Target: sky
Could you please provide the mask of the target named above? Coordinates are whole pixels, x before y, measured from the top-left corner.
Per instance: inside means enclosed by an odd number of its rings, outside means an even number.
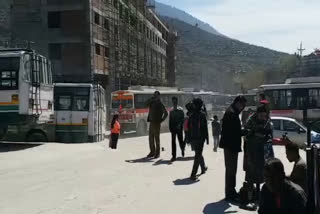
[[[320,48],[320,0],[157,0],[168,5],[174,6],[187,12],[201,20],[208,23],[221,33],[229,37],[252,44],[261,46],[276,50],[293,54],[297,51],[301,41],[305,50],[304,55],[313,52],[315,48]]]

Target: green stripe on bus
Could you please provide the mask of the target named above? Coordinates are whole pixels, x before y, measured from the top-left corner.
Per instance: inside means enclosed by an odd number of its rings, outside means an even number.
[[[0,105],[0,111],[8,111],[19,110],[19,106],[17,105]]]
[[[59,131],[65,132],[68,131],[73,131],[88,132],[88,126],[86,125],[80,126],[76,125],[78,126],[71,126],[73,125],[67,126],[69,125],[65,126],[57,125],[56,128],[57,133]]]

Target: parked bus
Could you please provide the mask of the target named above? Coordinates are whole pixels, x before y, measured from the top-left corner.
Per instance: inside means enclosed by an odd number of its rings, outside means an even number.
[[[172,105],[171,99],[173,96],[178,97],[179,103],[180,106],[185,107],[186,104],[192,100],[193,96],[192,94],[187,92],[179,91],[175,88],[166,88],[162,87],[157,89],[158,88],[137,87],[133,87],[128,90],[124,90],[112,92],[111,99],[111,103],[112,114],[119,113],[119,120],[122,126],[121,131],[136,131],[138,135],[146,135],[148,128],[147,118],[149,111],[148,107],[146,105],[146,101],[151,98],[156,90],[160,91],[161,95],[161,99],[163,103],[169,112]],[[168,130],[168,117],[167,120],[163,122],[162,131]]]
[[[96,85],[85,83],[56,83],[54,90],[56,130],[56,140],[59,142],[95,142],[103,140],[106,135],[106,119],[107,115],[106,112],[105,91],[100,85]]]
[[[266,96],[267,100],[270,102],[271,116],[278,116],[289,117],[294,118],[301,121],[303,120],[303,109],[306,103],[308,107],[308,118],[314,120],[320,119],[320,83],[303,83],[299,84],[279,84],[263,85],[259,87],[259,93],[263,92]]]
[[[5,141],[13,141],[18,142],[22,141],[33,142],[45,142],[54,140],[54,126],[52,125],[54,121],[53,96],[53,88],[51,68],[51,64],[49,60],[31,50],[25,49],[2,49],[0,52],[0,140]]]

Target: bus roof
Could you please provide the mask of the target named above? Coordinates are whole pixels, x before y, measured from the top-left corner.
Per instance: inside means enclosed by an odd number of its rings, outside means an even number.
[[[94,85],[91,83],[55,83],[54,86],[59,87],[91,87]]]
[[[153,89],[155,90],[148,90],[144,91],[136,90],[120,90],[112,92],[112,94],[121,93],[125,93],[142,94],[152,94],[157,90]],[[167,90],[163,91],[159,90],[160,94],[187,94],[186,92],[180,91],[176,91],[172,90],[172,91]]]
[[[266,85],[262,85],[258,88],[261,90],[265,90],[282,89],[294,89],[315,88],[320,88],[320,83],[306,83],[302,84],[274,84]]]

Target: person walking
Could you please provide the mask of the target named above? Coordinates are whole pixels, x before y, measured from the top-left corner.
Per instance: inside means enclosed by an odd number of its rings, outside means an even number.
[[[268,160],[264,168],[264,177],[265,183],[261,191],[261,196],[258,214],[303,214],[307,213],[307,198],[306,194],[300,186],[295,184],[286,178],[283,163],[278,159],[274,158]]]
[[[195,151],[195,155],[194,162],[190,179],[194,181],[197,179],[197,172],[200,164],[201,170],[201,174],[203,174],[207,171],[207,167],[204,160],[202,153],[203,151],[204,143],[206,140],[208,145],[209,143],[208,128],[207,121],[205,113],[202,112],[201,109],[203,105],[203,101],[198,98],[193,100],[194,108],[195,106],[194,112],[190,115],[188,125],[188,129],[189,139],[191,140],[191,144],[192,144]]]
[[[110,143],[109,147],[112,149],[117,149],[117,145],[119,136],[120,134],[121,126],[118,120],[119,116],[118,114],[115,114],[113,117],[111,124],[111,136]]]
[[[183,108],[179,106],[178,105],[178,98],[176,97],[172,97],[173,108],[172,109],[170,112],[169,117],[169,129],[171,133],[172,139],[172,157],[171,161],[175,161],[176,159],[176,137],[178,137],[178,139],[182,155],[183,158],[185,154],[185,144],[183,138],[183,131],[184,119],[184,115]]]
[[[263,173],[263,169],[266,161],[269,159],[274,157],[274,154],[272,146],[272,127],[271,123],[267,109],[263,104],[257,108],[257,112],[251,116],[245,126],[248,131],[248,134],[245,139],[245,146],[244,151],[245,155],[244,162],[244,169],[246,172],[245,179],[247,183],[248,189],[248,195],[254,195],[255,197],[250,201],[241,204],[241,208],[252,210],[256,209],[259,202],[260,189],[260,185],[264,182]],[[252,191],[255,189],[255,192]]]
[[[168,114],[167,110],[163,104],[160,99],[160,92],[155,90],[154,94],[146,103],[149,108],[149,112],[147,121],[150,122],[149,131],[149,142],[150,152],[147,156],[147,157],[151,157],[158,158],[160,155],[160,133],[161,123],[167,118]]]
[[[240,120],[239,115],[245,107],[247,102],[244,96],[237,96],[231,105],[226,111],[223,117],[222,122],[222,126],[221,137],[219,147],[224,149],[224,153],[225,167],[226,168],[225,175],[225,199],[229,201],[235,201],[239,200],[239,196],[235,189],[236,185],[236,179],[238,159],[238,153],[241,152],[241,148],[242,136],[246,134],[242,129]]]
[[[219,121],[217,115],[214,115],[214,118],[212,122],[212,128],[213,140],[214,146],[213,151],[216,152],[217,152],[217,149],[219,145],[220,136],[221,132],[221,126]]]

